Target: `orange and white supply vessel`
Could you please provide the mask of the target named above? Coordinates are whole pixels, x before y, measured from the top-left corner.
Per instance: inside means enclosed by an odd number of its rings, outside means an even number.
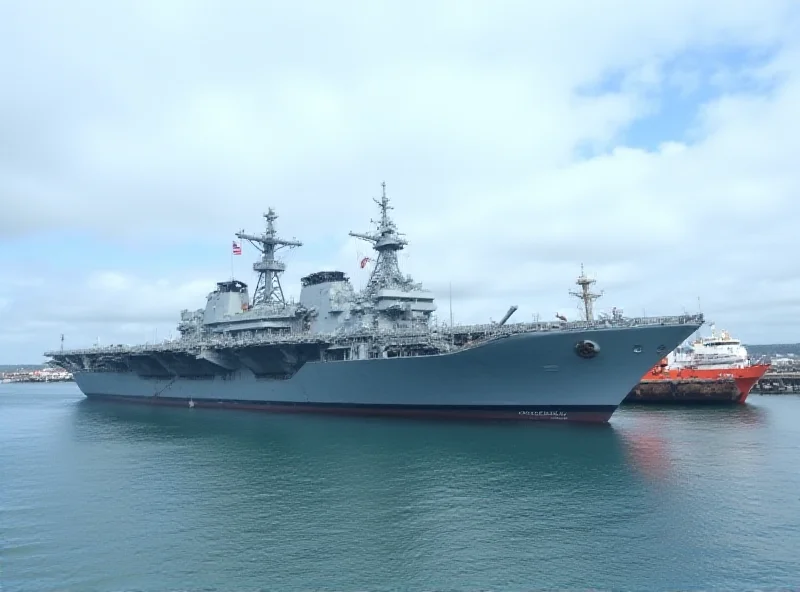
[[[744,403],[752,389],[771,366],[767,363],[753,363],[741,341],[733,338],[725,331],[717,333],[713,324],[711,337],[697,339],[688,347],[681,347],[672,352],[649,372],[626,398],[626,402],[681,402],[688,403],[721,402]]]

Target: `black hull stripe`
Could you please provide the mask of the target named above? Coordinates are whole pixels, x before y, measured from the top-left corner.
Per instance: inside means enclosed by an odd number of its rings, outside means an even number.
[[[196,407],[253,410],[283,412],[329,413],[359,415],[373,415],[449,417],[521,420],[553,420],[607,422],[617,407],[612,405],[581,405],[569,406],[547,405],[536,406],[502,405],[415,405],[393,404],[380,405],[374,404],[320,403],[264,401],[195,399],[191,401]],[[128,402],[142,404],[187,407],[190,400],[185,398],[159,397],[143,397],[95,394],[86,396],[91,399]]]

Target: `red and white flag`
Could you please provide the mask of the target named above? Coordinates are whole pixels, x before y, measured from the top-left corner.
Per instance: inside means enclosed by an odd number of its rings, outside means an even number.
[[[240,244],[239,244],[235,241],[233,241],[232,246],[233,251],[233,255],[240,255],[242,254],[242,250]]]

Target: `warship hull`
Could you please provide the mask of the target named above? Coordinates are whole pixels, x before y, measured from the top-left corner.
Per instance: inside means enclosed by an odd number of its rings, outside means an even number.
[[[258,351],[248,351],[246,366],[235,362],[246,357],[240,352],[226,351],[227,367],[209,371],[207,358],[186,364],[164,363],[164,358],[154,352],[150,360],[140,354],[136,365],[122,354],[114,370],[97,371],[77,370],[72,373],[77,384],[86,397],[159,405],[189,406],[271,411],[490,419],[607,422],[624,398],[654,364],[692,334],[700,325],[696,323],[599,328],[580,331],[535,332],[512,334],[451,353],[436,355],[330,361],[307,361],[288,377],[270,378],[258,372]],[[576,354],[576,342],[592,339],[600,348],[595,357],[583,358]]]

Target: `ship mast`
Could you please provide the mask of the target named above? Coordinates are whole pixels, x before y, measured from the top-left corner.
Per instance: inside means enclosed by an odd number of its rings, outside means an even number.
[[[386,183],[382,182],[382,195],[381,200],[373,199],[380,209],[381,217],[379,221],[371,220],[377,227],[374,233],[357,233],[350,231],[349,235],[372,243],[374,250],[378,252],[378,256],[364,292],[371,294],[382,288],[394,285],[402,285],[406,283],[399,269],[397,252],[402,249],[408,244],[406,240],[402,238],[388,212],[392,208],[386,195]]]
[[[297,247],[302,246],[301,242],[294,240],[288,240],[278,237],[274,224],[278,216],[270,206],[267,213],[263,215],[266,220],[266,232],[260,236],[247,234],[243,231],[235,234],[238,238],[247,240],[262,253],[261,259],[253,264],[253,270],[258,273],[258,279],[252,300],[252,306],[267,304],[282,306],[286,305],[284,294],[280,282],[279,275],[287,268],[283,262],[275,258],[276,251],[283,247]]]
[[[577,278],[575,284],[581,287],[581,292],[569,292],[569,294],[578,298],[583,302],[585,319],[588,323],[593,320],[593,302],[603,295],[603,290],[599,293],[592,293],[590,290],[590,286],[596,283],[596,280],[588,278],[584,272],[584,267],[582,262],[581,267],[581,275]]]

